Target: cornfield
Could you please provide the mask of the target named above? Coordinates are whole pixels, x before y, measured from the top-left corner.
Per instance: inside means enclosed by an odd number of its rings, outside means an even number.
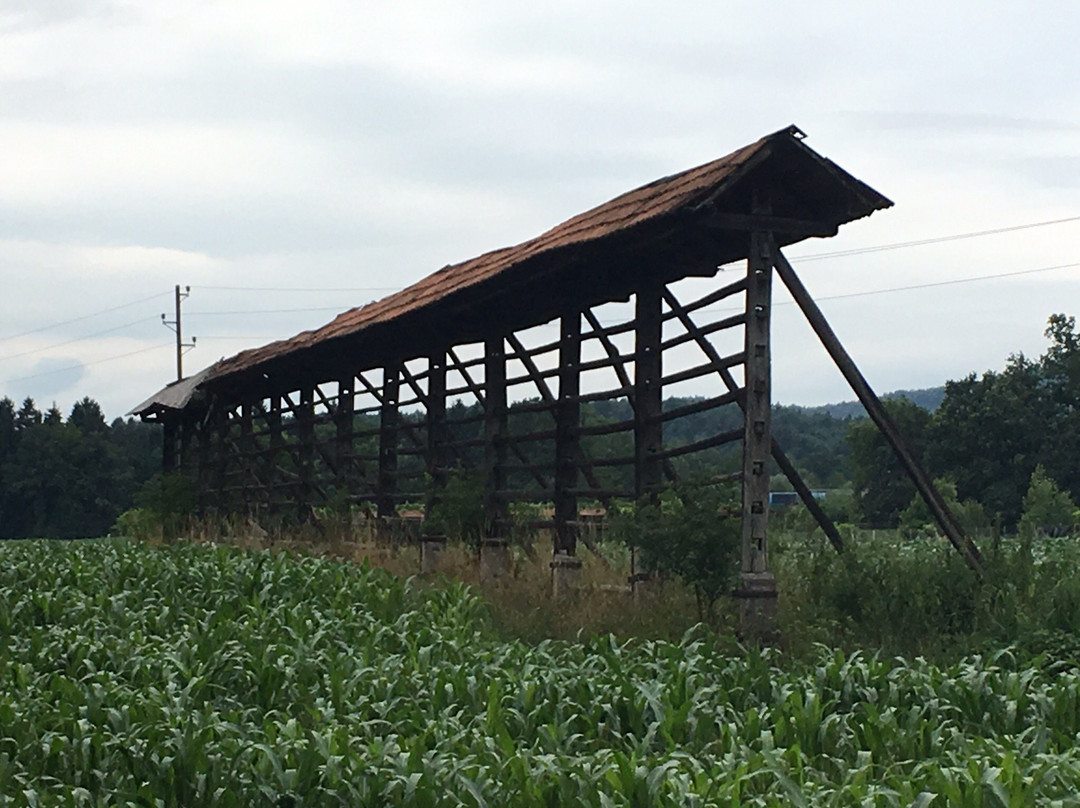
[[[485,626],[485,604],[465,586],[424,586],[363,566],[320,558],[188,544],[159,548],[116,540],[72,543],[10,542],[0,545],[0,806],[353,806],[973,806],[1080,805],[1080,670],[1039,661],[1022,665],[1007,651],[946,666],[821,649],[811,661],[793,662],[769,651],[732,654],[695,629],[677,643],[598,639],[533,644],[499,641]]]

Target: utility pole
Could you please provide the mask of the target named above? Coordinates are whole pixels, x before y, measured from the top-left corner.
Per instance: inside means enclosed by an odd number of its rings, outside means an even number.
[[[175,319],[171,321],[166,319],[166,314],[161,314],[162,324],[174,331],[176,338],[176,359],[177,381],[182,381],[183,377],[182,357],[185,349],[195,347],[196,338],[192,336],[191,343],[184,343],[182,333],[181,302],[190,295],[190,286],[185,286],[182,293],[180,285],[175,285]]]

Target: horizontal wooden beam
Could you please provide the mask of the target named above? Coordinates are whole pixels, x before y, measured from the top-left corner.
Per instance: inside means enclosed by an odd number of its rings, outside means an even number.
[[[824,237],[836,236],[838,229],[838,225],[821,222],[774,216],[711,212],[704,219],[706,226],[721,230],[753,232],[766,232]]]

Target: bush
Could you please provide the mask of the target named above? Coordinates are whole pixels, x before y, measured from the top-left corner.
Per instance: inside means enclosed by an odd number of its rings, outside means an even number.
[[[946,478],[940,478],[933,481],[935,486],[962,529],[969,535],[984,535],[991,530],[991,521],[981,504],[973,500],[959,501],[955,482]],[[941,532],[925,501],[920,494],[916,493],[906,508],[900,513],[899,527],[903,536],[913,538],[920,535],[929,537],[940,536]]]
[[[478,544],[485,531],[485,517],[483,500],[484,488],[483,478],[479,475],[456,472],[451,474],[443,488],[438,492],[436,503],[425,519],[424,530],[427,535],[442,535],[474,545]]]
[[[737,579],[741,554],[741,506],[738,486],[686,483],[664,490],[656,503],[643,502],[612,514],[609,534],[641,552],[644,570],[679,577],[695,590],[700,620],[710,619],[717,600],[730,591]]]
[[[195,484],[189,477],[177,472],[156,474],[144,484],[135,497],[135,511],[142,511],[149,515],[128,518],[148,519],[150,513],[157,519],[159,535],[166,539],[176,538],[197,514],[197,492]]]
[[[133,508],[125,511],[118,517],[112,532],[122,537],[143,541],[160,540],[162,536],[162,524],[160,515],[148,508]]]

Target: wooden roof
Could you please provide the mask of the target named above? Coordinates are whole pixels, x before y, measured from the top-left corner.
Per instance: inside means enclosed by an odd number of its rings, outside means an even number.
[[[576,216],[528,241],[449,266],[386,298],[346,311],[321,328],[239,353],[216,364],[202,382],[209,385],[241,381],[239,377],[269,371],[284,372],[298,360],[337,355],[345,342],[384,354],[387,344],[420,330],[432,331],[432,321],[455,309],[455,335],[440,327],[438,336],[450,345],[475,337],[475,321],[495,311],[505,312],[517,329],[544,322],[558,315],[558,295],[536,293],[558,288],[569,299],[588,305],[630,294],[630,277],[645,271],[661,274],[666,282],[689,274],[714,274],[718,265],[745,257],[752,212],[764,205],[781,226],[776,236],[781,246],[813,236],[832,235],[837,227],[893,203],[805,145],[800,130],[790,127],[767,136],[720,159],[647,184]],[[619,264],[620,271],[594,272],[593,266]],[[487,301],[484,315],[478,314],[478,301]],[[402,345],[403,358],[418,355]]]

